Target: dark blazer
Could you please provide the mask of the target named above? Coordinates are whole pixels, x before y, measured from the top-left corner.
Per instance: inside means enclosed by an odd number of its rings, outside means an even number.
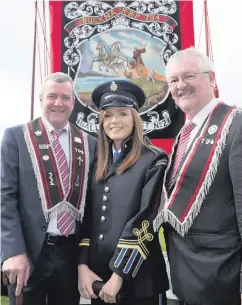
[[[119,165],[125,158],[130,150],[132,142],[132,137],[122,145],[122,151],[119,155],[118,159],[111,165],[105,181],[98,183],[95,180],[95,172],[94,170],[91,186],[89,202],[84,220],[85,229],[81,232],[83,238],[80,243],[80,258],[79,263],[85,264],[105,281],[109,279],[113,272],[119,274],[124,280],[123,289],[127,295],[129,292],[134,298],[154,296],[168,289],[168,283],[165,264],[160,245],[158,234],[155,234],[153,230],[152,221],[156,214],[159,203],[159,201],[164,172],[167,165],[167,155],[155,147],[147,140],[139,159],[134,165],[119,176],[116,175],[116,170]]]
[[[30,157],[25,141],[22,126],[20,125],[5,130],[1,146],[1,260],[2,262],[8,258],[19,254],[26,253],[32,267],[34,266],[41,250],[46,233],[48,224],[45,219],[43,214],[35,176]],[[96,157],[96,139],[88,134],[88,140],[90,160],[90,169]],[[79,221],[76,228],[78,234],[79,226]]]
[[[202,205],[200,212],[194,221],[187,234],[183,237],[177,234],[169,225],[165,225],[166,240],[170,265],[171,279],[174,292],[181,301],[185,301],[189,304],[204,305],[230,305],[238,297],[239,291],[242,291],[241,263],[242,243],[241,245],[242,229],[242,114],[237,114],[231,125],[224,150],[218,166],[218,170],[210,189]]]

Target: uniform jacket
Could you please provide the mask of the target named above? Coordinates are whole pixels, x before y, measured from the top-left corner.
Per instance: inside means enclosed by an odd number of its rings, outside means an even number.
[[[28,150],[25,142],[22,125],[6,129],[2,140],[1,149],[1,260],[2,262],[8,258],[19,254],[26,253],[30,262],[31,266],[35,265],[37,259],[43,244],[48,225],[43,214],[39,193],[37,187],[37,183]],[[96,157],[96,140],[93,136],[88,136],[90,168]],[[78,233],[80,224],[78,221],[76,228],[76,233]]]
[[[189,304],[204,305],[228,305],[233,303],[241,290],[242,277],[241,276],[241,262],[242,212],[242,117],[241,113],[235,116],[230,127],[225,146],[217,169],[217,173],[213,181],[209,191],[204,200],[200,211],[198,215],[194,220],[192,225],[187,234],[182,237],[169,225],[164,225],[165,229],[172,284],[174,292],[181,301],[185,301]]]
[[[117,168],[127,155],[130,150],[132,142],[132,137],[123,143],[122,150],[117,159],[110,166],[109,171],[104,182],[96,183],[94,170],[92,180],[90,186],[91,190],[86,213],[84,217],[84,222],[85,230],[82,231],[83,235],[80,244],[80,258],[79,263],[85,264],[105,281],[109,279],[112,273],[114,272],[121,276],[124,280],[123,288],[126,293],[130,292],[135,297],[146,297],[156,295],[167,290],[168,286],[165,263],[159,242],[158,234],[154,234],[152,221],[157,212],[164,172],[167,165],[167,156],[164,152],[153,146],[147,139],[139,159],[134,165],[119,176],[116,175]]]

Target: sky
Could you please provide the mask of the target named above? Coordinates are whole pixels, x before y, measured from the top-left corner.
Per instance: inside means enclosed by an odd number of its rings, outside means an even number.
[[[1,65],[0,72],[1,96],[0,129],[0,139],[3,131],[6,127],[26,122],[30,119],[32,71],[33,45],[34,19],[34,0],[6,0],[1,2],[0,11],[1,11],[0,26],[1,43],[0,50]],[[221,100],[231,105],[236,104],[242,106],[242,92],[241,88],[242,76],[242,41],[241,37],[242,21],[241,15],[242,9],[242,0],[230,0],[229,5],[227,0],[208,0],[208,5],[214,62],[220,96]],[[194,20],[195,38],[196,46],[198,47],[203,11],[203,0],[194,0]],[[35,101],[35,117],[39,116],[41,112],[38,99],[38,94],[41,84],[39,64],[37,61],[36,66]],[[204,35],[200,39],[199,49],[205,52]]]

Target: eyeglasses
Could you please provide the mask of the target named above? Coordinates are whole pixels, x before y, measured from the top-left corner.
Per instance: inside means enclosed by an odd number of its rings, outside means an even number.
[[[179,81],[180,78],[184,83],[188,83],[188,82],[192,81],[197,78],[198,75],[205,74],[209,73],[211,71],[205,71],[203,72],[191,73],[187,73],[182,75],[179,77],[171,78],[168,82],[169,86],[172,87],[176,87],[178,85]]]

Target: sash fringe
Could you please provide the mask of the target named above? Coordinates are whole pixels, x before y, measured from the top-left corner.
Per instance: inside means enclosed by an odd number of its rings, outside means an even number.
[[[83,216],[83,212],[82,214],[81,212],[74,208],[72,204],[66,201],[61,201],[63,202],[60,202],[51,209],[43,214],[46,214],[44,215],[47,221],[49,221],[51,217],[55,217],[60,213],[64,212],[65,211],[72,215],[77,221],[82,221]]]
[[[31,160],[32,165],[34,172],[35,177],[37,182],[37,188],[39,193],[39,197],[41,200],[41,204],[43,213],[45,217],[46,222],[48,220],[47,216],[45,212],[45,207],[47,203],[45,197],[43,190],[44,189],[40,178],[39,180],[40,175],[39,168],[37,164],[37,158],[35,154],[32,152],[34,152],[34,148],[32,146],[32,142],[31,144],[29,132],[26,124],[24,124],[22,128],[23,130],[24,137],[26,144]]]
[[[153,222],[153,227],[155,232],[157,232],[162,224],[162,223],[167,222],[175,229],[177,233],[183,237],[188,231],[193,223],[194,219],[196,218],[200,211],[203,202],[210,189],[211,186],[217,173],[218,166],[224,149],[226,144],[226,139],[229,133],[230,128],[234,118],[238,113],[242,114],[242,108],[236,108],[232,110],[226,121],[219,140],[215,149],[210,166],[208,170],[205,178],[196,198],[187,216],[182,223],[178,220],[174,214],[168,209],[163,209],[157,216]]]

